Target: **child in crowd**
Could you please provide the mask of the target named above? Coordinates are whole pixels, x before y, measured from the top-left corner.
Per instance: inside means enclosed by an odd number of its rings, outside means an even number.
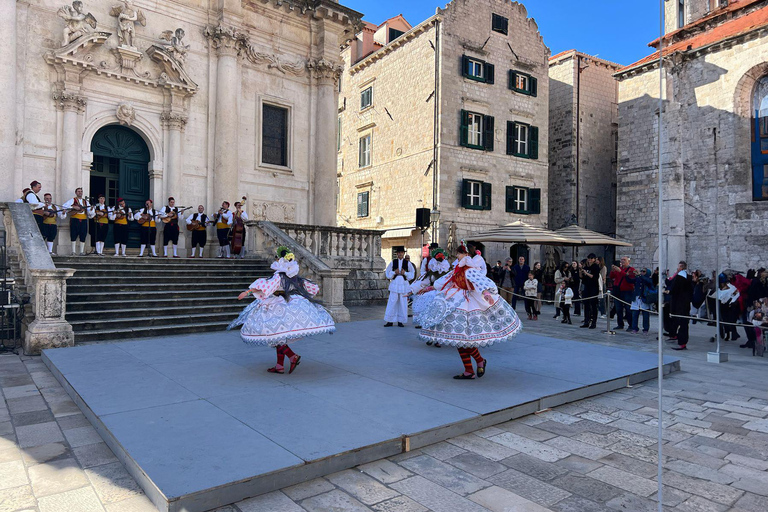
[[[572,303],[573,291],[568,285],[566,281],[562,281],[556,293],[555,301],[559,308],[563,314],[563,318],[562,323],[572,324],[570,314],[570,308]]]
[[[535,307],[535,302],[537,298],[538,288],[538,281],[534,276],[533,272],[528,272],[528,280],[524,282],[525,305],[525,309],[529,319],[537,320],[538,313]]]

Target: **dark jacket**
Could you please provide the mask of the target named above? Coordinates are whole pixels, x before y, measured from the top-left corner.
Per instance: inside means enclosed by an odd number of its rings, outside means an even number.
[[[687,271],[684,276],[682,271],[672,279],[670,290],[670,314],[688,316],[690,313],[690,309],[693,298],[693,291],[692,280],[687,275]]]
[[[530,267],[526,264],[521,267],[518,263],[511,268],[514,274],[514,281],[516,287],[523,287],[524,283],[528,280],[528,274],[530,271]]]

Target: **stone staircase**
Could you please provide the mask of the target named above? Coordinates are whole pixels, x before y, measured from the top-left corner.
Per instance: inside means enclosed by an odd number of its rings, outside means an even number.
[[[72,325],[77,343],[222,330],[234,319],[248,303],[237,301],[238,294],[259,277],[271,276],[270,264],[262,260],[186,259],[146,258],[129,257],[124,258],[87,256],[83,257],[54,257],[56,267],[77,269],[75,275],[67,280],[67,304],[66,319]]]

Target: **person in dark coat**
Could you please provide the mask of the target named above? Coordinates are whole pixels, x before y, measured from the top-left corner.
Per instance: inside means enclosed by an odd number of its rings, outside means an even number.
[[[689,319],[687,318],[690,314],[691,303],[693,299],[693,284],[687,273],[687,262],[681,261],[678,266],[678,271],[672,280],[671,285],[668,292],[670,296],[670,313],[673,324],[678,328],[676,330],[678,346],[671,348],[674,350],[686,350],[689,337]]]

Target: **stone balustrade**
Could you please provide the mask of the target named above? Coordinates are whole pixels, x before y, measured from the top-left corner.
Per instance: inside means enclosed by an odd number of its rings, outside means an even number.
[[[28,355],[38,355],[43,349],[70,346],[74,346],[74,335],[71,325],[65,320],[66,306],[66,280],[75,273],[74,269],[56,268],[49,253],[30,208],[28,204],[18,203],[0,203],[0,208],[6,233],[8,256],[17,258],[21,275],[15,275],[16,285],[31,297],[25,317],[23,329],[23,352]]]

